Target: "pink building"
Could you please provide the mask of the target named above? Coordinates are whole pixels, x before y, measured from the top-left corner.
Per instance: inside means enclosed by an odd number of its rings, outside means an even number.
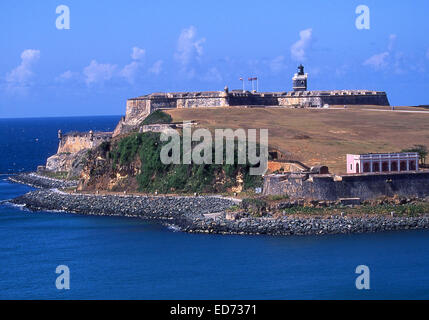
[[[389,154],[367,154],[355,155],[347,154],[347,174],[366,173],[381,173],[415,171],[419,170],[419,153],[391,153]]]

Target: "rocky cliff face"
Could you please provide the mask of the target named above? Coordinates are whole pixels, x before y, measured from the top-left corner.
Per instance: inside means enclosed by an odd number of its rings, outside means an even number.
[[[83,167],[87,159],[87,155],[88,149],[83,149],[78,152],[74,153],[64,153],[56,154],[48,158],[46,164],[46,170],[52,172],[66,172],[68,173],[67,177],[71,179],[71,178],[75,178],[79,177]]]
[[[104,144],[90,151],[84,164],[78,189],[85,191],[107,190],[112,191],[139,191],[151,193],[158,191],[160,193],[207,193],[240,192],[247,188],[254,188],[256,184],[261,184],[254,176],[249,176],[249,165],[223,165],[173,164],[167,165],[162,163],[160,159],[160,150],[166,142],[161,142],[159,138],[160,133],[149,132],[145,133],[135,133],[115,138],[109,143]]]
[[[78,190],[93,191],[99,190],[118,191],[138,191],[138,185],[136,177],[140,172],[141,164],[141,160],[137,157],[125,165],[119,165],[113,166],[110,156],[110,146],[105,148],[101,147],[93,149],[90,152],[87,160],[81,171],[80,177],[80,181],[78,186]]]
[[[69,178],[74,178],[79,177],[83,167],[87,159],[88,150],[89,150],[98,146],[104,142],[110,141],[112,133],[106,132],[99,132],[95,133],[91,132],[81,133],[70,133],[60,137],[59,145],[57,153],[47,159],[45,169],[50,172],[67,172]]]

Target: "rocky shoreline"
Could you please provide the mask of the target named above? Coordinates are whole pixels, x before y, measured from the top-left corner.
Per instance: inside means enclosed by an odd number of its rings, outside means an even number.
[[[196,219],[182,223],[178,222],[178,227],[185,232],[229,234],[265,235],[289,236],[342,234],[370,233],[392,231],[429,229],[429,215],[419,217],[364,217],[354,218],[341,217],[319,218],[284,218],[280,219],[270,218],[248,218],[237,221],[233,221],[222,219],[213,220],[203,219]]]
[[[8,201],[13,204],[20,205],[32,211],[46,210],[55,211],[62,211],[80,214],[122,216],[146,219],[154,219],[171,226],[183,232],[194,233],[273,235],[317,235],[363,233],[404,230],[429,229],[429,215],[414,217],[389,217],[385,216],[351,217],[295,218],[291,217],[275,218],[259,218],[249,217],[233,220],[227,215],[226,210],[237,203],[233,200],[214,196],[185,197],[161,196],[109,195],[99,195],[72,193],[68,193],[56,190],[40,189]]]
[[[71,181],[52,178],[40,175],[36,173],[32,172],[30,173],[24,173],[13,175],[7,178],[12,182],[24,184],[37,188],[45,188],[49,189],[58,188],[58,189],[63,188],[73,188],[77,187],[78,181]]]
[[[72,193],[68,193],[54,189],[41,189],[23,195],[9,201],[11,204],[20,205],[32,211],[39,211],[43,210],[54,211],[61,211],[80,214],[118,216],[122,216],[149,219],[167,220],[188,218],[204,217],[204,214],[221,213],[236,203],[229,199],[213,196],[186,197],[182,196],[147,196],[125,195],[103,195]]]

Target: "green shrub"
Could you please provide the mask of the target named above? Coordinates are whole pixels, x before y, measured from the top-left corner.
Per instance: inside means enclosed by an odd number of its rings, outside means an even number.
[[[262,179],[260,176],[252,176],[248,173],[251,167],[249,164],[242,165],[234,164],[229,165],[203,164],[172,164],[166,165],[161,162],[160,155],[163,146],[169,142],[160,142],[160,133],[148,132],[144,133],[135,133],[122,139],[112,148],[111,153],[112,165],[115,170],[117,165],[126,165],[135,160],[138,155],[141,161],[141,173],[136,177],[140,190],[146,192],[150,192],[157,191],[162,193],[177,192],[183,192],[187,193],[194,192],[202,193],[223,192],[235,184],[235,179],[240,171],[243,175],[243,185],[244,189],[253,188],[261,185]],[[221,185],[215,183],[217,176],[222,176],[223,184]],[[181,155],[183,153],[181,143]],[[214,147],[212,151],[214,153]]]
[[[158,109],[153,112],[143,120],[142,125],[157,124],[164,124],[171,123],[172,121],[172,117],[168,114]]]

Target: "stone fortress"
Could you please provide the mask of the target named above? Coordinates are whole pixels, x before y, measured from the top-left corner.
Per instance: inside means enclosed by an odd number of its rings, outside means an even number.
[[[304,73],[304,68],[301,64],[293,78],[293,91],[285,92],[264,92],[237,90],[229,91],[227,87],[222,91],[169,93],[155,93],[127,100],[126,115],[122,118],[113,132],[91,132],[82,133],[76,132],[64,134],[58,131],[59,145],[58,152],[47,160],[46,166],[40,166],[39,171],[66,172],[69,178],[78,178],[82,171],[85,157],[90,149],[98,146],[105,141],[110,141],[114,136],[142,129],[141,123],[149,114],[158,109],[216,107],[274,107],[297,108],[321,108],[327,105],[367,105],[390,106],[385,92],[362,90],[307,91],[308,74]],[[366,157],[375,155],[349,155],[347,166],[351,168],[347,175],[330,174],[328,168],[322,165],[310,168],[299,162],[283,158],[282,152],[270,147],[270,155],[273,159],[268,163],[270,172],[282,171],[283,172],[264,175],[263,195],[283,195],[320,200],[353,199],[359,201],[381,196],[391,196],[395,194],[412,195],[423,197],[429,195],[429,171],[418,171],[418,154],[412,154],[411,162],[394,158],[389,154],[388,167],[379,159],[366,169]],[[157,131],[157,125],[150,125],[149,131]],[[397,162],[397,168],[392,166]]]
[[[60,129],[58,133],[59,145],[58,152],[47,160],[46,166],[42,166],[38,169],[53,172],[69,172],[68,177],[77,177],[82,166],[82,160],[87,150],[96,147],[105,141],[109,141],[113,137],[135,130],[139,130],[142,122],[149,114],[158,109],[216,107],[263,107],[320,108],[326,105],[390,105],[385,92],[364,90],[307,91],[308,74],[304,72],[304,68],[301,64],[292,79],[293,90],[282,92],[263,92],[240,90],[229,90],[227,86],[223,91],[163,93],[153,93],[135,98],[128,99],[126,105],[126,115],[121,119],[113,132],[74,132],[63,134]],[[300,165],[291,163],[289,165],[295,167]],[[152,126],[147,130],[157,130]]]
[[[121,120],[116,129],[114,135],[124,132],[138,125],[152,112],[158,109],[187,108],[214,107],[241,107],[245,106],[250,107],[254,106],[267,107],[274,106],[283,107],[320,108],[326,105],[369,105],[390,106],[389,101],[385,92],[366,90],[341,90],[319,91],[307,91],[307,85],[308,75],[304,71],[304,67],[300,65],[297,73],[292,77],[293,87],[293,91],[277,92],[263,92],[239,90],[229,90],[227,86],[223,91],[189,92],[167,93],[153,93],[135,98],[128,99],[126,107],[126,116]]]

